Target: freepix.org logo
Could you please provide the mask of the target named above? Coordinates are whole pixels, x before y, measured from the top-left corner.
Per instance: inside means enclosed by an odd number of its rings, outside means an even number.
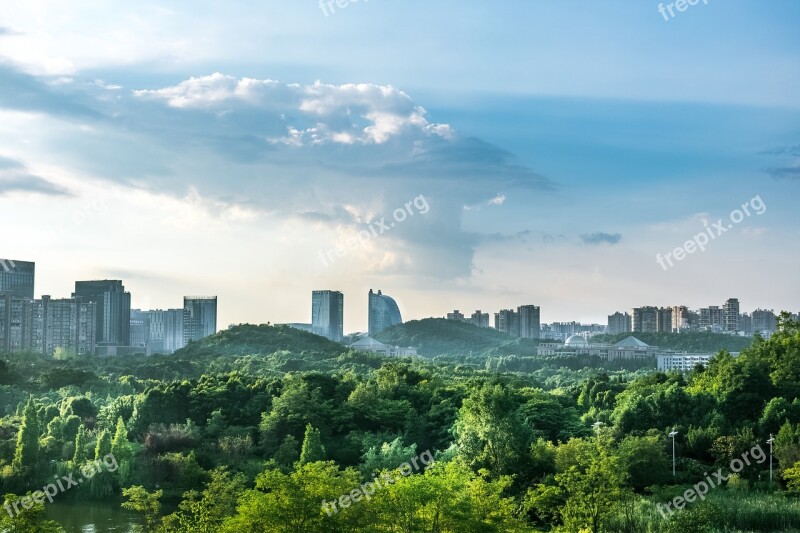
[[[16,268],[16,264],[13,260],[7,259],[0,259],[0,271],[7,272],[13,272]]]

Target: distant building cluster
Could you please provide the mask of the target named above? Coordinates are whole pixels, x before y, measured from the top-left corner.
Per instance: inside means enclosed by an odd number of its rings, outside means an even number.
[[[540,308],[534,305],[523,305],[515,309],[504,309],[494,314],[494,329],[515,337],[539,339],[541,335]],[[480,310],[475,311],[468,319],[458,309],[446,315],[447,319],[473,324],[478,327],[490,328],[489,313],[485,313]]]
[[[46,355],[93,355],[112,356],[132,354],[171,353],[191,342],[216,333],[217,323],[217,297],[185,297],[183,309],[147,311],[131,310],[131,293],[126,290],[121,280],[102,280],[76,281],[71,298],[55,299],[46,294],[39,299],[34,299],[35,263],[15,260],[0,260],[0,351],[7,352],[29,351]]]
[[[401,313],[395,300],[380,290],[376,292],[370,288],[368,295],[368,333],[355,334],[356,340],[347,346],[355,350],[374,353],[386,356],[408,356],[417,355],[416,348],[410,347],[388,346],[371,337],[392,326],[403,323]],[[311,323],[289,323],[284,325],[328,338],[333,341],[344,342],[344,296],[342,292],[327,290],[312,290]]]
[[[480,310],[477,310],[468,317],[467,317],[458,310],[454,310],[452,313],[448,313],[446,317],[447,319],[471,324],[477,327],[488,328],[490,327],[490,318],[489,313],[485,313]]]
[[[692,310],[685,306],[661,307],[649,306],[634,308],[625,313],[617,312],[608,316],[608,334],[635,333],[653,333],[657,332],[678,333],[693,331],[704,331],[736,335],[751,336],[757,333],[768,339],[777,328],[777,318],[774,311],[758,309],[749,314],[741,313],[739,300],[731,297],[722,306],[713,306]]]
[[[593,356],[605,361],[628,361],[655,358],[657,362],[657,368],[661,371],[677,371],[681,372],[690,371],[699,365],[707,365],[716,354],[710,353],[691,353],[662,349],[656,346],[648,345],[634,336],[630,336],[614,344],[604,343],[590,343],[582,336],[574,335],[563,343],[541,343],[538,347],[538,356]]]

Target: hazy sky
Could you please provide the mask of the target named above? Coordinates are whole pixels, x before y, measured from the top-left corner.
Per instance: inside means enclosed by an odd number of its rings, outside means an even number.
[[[221,327],[240,322],[309,322],[313,289],[333,289],[345,292],[346,331],[366,329],[367,290],[382,289],[396,298],[406,319],[534,304],[542,306],[542,321],[601,321],[613,311],[641,305],[714,305],[738,296],[745,311],[760,307],[800,311],[800,34],[800,4],[794,0],[710,0],[663,17],[656,2],[517,1],[487,2],[361,0],[342,7],[310,0],[250,2],[190,1],[27,0],[0,5],[0,257],[37,261],[37,294],[69,297],[75,279],[122,278],[139,308],[181,307],[183,294],[219,295]],[[723,218],[726,231],[666,271],[655,261]],[[758,196],[750,215],[732,224],[729,213]]]

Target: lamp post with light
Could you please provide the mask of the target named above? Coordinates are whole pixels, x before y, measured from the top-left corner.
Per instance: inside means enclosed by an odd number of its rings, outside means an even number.
[[[673,427],[673,431],[669,433],[668,437],[672,438],[672,444],[673,466],[673,477],[677,476],[676,475],[676,463],[675,442],[675,438],[678,433]]]

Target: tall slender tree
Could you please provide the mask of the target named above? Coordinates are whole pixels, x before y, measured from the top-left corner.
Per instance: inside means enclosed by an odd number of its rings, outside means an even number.
[[[323,461],[325,458],[325,449],[322,443],[320,432],[309,423],[306,428],[304,439],[301,450],[300,459],[299,461],[301,465],[318,461]]]
[[[23,411],[22,422],[18,433],[15,453],[12,465],[16,469],[32,468],[36,466],[39,453],[39,445],[40,429],[35,406],[31,397],[27,403]]]

